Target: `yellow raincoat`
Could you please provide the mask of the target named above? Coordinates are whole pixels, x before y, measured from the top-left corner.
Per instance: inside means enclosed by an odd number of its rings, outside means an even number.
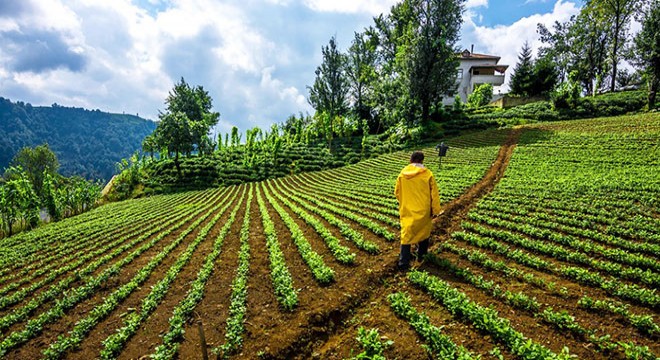
[[[420,164],[409,164],[402,170],[397,179],[395,190],[395,195],[399,203],[399,207],[401,230],[401,244],[405,245],[410,244],[415,244],[430,237],[432,229],[432,215],[438,215],[441,210],[437,185],[433,175],[431,171]]]

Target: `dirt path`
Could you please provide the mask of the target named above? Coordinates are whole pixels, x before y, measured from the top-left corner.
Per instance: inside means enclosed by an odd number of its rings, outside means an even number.
[[[347,301],[340,304],[329,303],[324,313],[308,314],[307,326],[302,327],[297,336],[289,336],[290,344],[280,344],[269,352],[260,353],[261,358],[283,359],[332,358],[342,358],[350,356],[350,343],[355,344],[356,328],[355,319],[359,317],[363,319],[371,318],[376,327],[381,326],[395,338],[402,338],[401,333],[412,334],[411,330],[401,328],[406,325],[394,316],[387,315],[384,319],[379,318],[388,307],[385,297],[393,291],[391,285],[403,281],[403,275],[395,270],[396,256],[398,252],[398,243],[391,246],[384,246],[381,256],[369,258],[361,267],[368,267],[369,271],[363,268],[359,275],[352,278],[350,288],[355,289],[355,293],[348,297]],[[443,206],[442,214],[435,220],[435,228],[433,238],[434,243],[446,240],[452,232],[459,230],[461,222],[465,220],[470,209],[494,188],[503,176],[511,158],[521,132],[521,129],[514,129],[500,149],[496,159],[481,180],[470,188],[460,197]],[[407,358],[420,356],[419,345],[413,336],[407,341],[397,342],[396,349],[390,356]],[[484,341],[476,333],[471,341],[486,347]],[[385,258],[385,266],[380,262]]]

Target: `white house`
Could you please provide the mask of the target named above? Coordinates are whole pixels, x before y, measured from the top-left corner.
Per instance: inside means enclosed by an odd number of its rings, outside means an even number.
[[[509,65],[502,65],[498,64],[500,57],[491,55],[487,55],[474,53],[466,48],[462,53],[458,54],[459,58],[459,65],[457,77],[457,84],[458,82],[457,93],[463,102],[466,102],[468,97],[478,85],[489,83],[494,87],[503,85],[505,81],[505,76],[504,74]],[[455,101],[453,97],[446,97],[442,100],[444,104],[451,104]]]

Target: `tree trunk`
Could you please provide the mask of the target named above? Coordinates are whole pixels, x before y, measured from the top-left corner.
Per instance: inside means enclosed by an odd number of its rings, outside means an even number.
[[[178,179],[182,177],[181,172],[179,161],[179,153],[178,150],[175,154],[175,158],[174,160],[175,166],[177,170]]]
[[[425,99],[422,102],[422,123],[425,123],[429,122],[430,114],[430,102]]]
[[[657,77],[653,75],[651,75],[651,79],[649,79],[648,105],[648,109],[650,110],[654,108],[655,107],[656,97],[658,89],[660,86],[660,78]]]

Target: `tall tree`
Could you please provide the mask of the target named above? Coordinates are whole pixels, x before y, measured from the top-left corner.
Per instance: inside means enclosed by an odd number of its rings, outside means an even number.
[[[211,127],[215,126],[219,119],[220,113],[212,111],[212,99],[208,93],[202,86],[191,87],[182,77],[180,82],[175,84],[173,89],[169,93],[165,102],[167,106],[166,113],[172,114],[177,113],[182,113],[191,124],[189,125],[193,132],[191,135],[193,148],[196,144],[198,146],[204,142],[203,138],[208,136]]]
[[[56,175],[59,168],[59,163],[57,158],[53,151],[49,148],[48,144],[44,144],[33,148],[27,147],[20,150],[9,164],[13,167],[18,167],[22,168],[26,177],[32,185],[36,193],[40,197],[44,197],[42,192],[44,173],[52,175]]]
[[[352,110],[360,119],[364,119],[371,123],[372,119],[372,105],[373,87],[374,83],[377,79],[376,66],[377,57],[375,43],[373,39],[362,33],[356,32],[351,46],[348,51],[346,72],[350,88],[350,96],[352,103]]]
[[[532,50],[528,42],[526,40],[518,57],[518,61],[511,76],[510,85],[510,92],[515,95],[526,96],[530,96],[533,91],[534,79],[534,70],[532,58]]]
[[[643,8],[643,11],[641,19],[642,23],[642,28],[639,33],[635,36],[634,42],[635,56],[633,60],[635,66],[642,70],[647,80],[648,86],[648,108],[651,109],[655,107],[657,93],[660,88],[660,0],[651,0],[647,8]]]
[[[195,139],[195,135],[201,130],[192,128],[199,123],[190,122],[185,114],[181,112],[159,114],[160,122],[155,132],[156,142],[159,148],[167,149],[168,154],[174,153],[174,162],[179,176],[181,176],[179,157],[181,153],[189,153],[193,150],[193,146]]]
[[[456,44],[460,38],[460,29],[462,22],[463,0],[414,0],[413,5],[419,26],[413,28],[414,38],[408,60],[410,72],[409,74],[411,95],[421,108],[421,121],[425,122],[430,120],[430,108],[441,101],[443,96],[452,96],[456,88],[456,81],[458,62],[456,55]]]
[[[610,91],[615,91],[618,64],[623,56],[623,51],[628,41],[628,30],[634,14],[642,0],[588,0],[587,4],[587,8],[591,8],[598,13],[611,28],[611,42],[609,58],[611,67],[611,78]]]
[[[334,35],[330,40],[328,46],[322,46],[322,52],[323,60],[321,65],[315,71],[316,77],[313,85],[308,88],[310,93],[309,102],[319,114],[325,112],[332,118],[345,115],[348,109],[347,96],[349,89],[349,85],[346,73],[346,56],[338,50]]]
[[[567,22],[563,23],[556,21],[553,25],[551,30],[547,28],[544,24],[538,24],[537,29],[540,39],[546,46],[539,48],[538,56],[548,59],[555,63],[559,71],[559,78],[563,80],[567,79],[576,57],[571,46],[572,42],[570,31],[576,20],[574,15]]]
[[[385,117],[405,119],[411,125],[418,120],[429,121],[431,108],[439,103],[443,96],[451,96],[455,90],[456,70],[458,63],[455,45],[458,41],[464,0],[405,0],[392,7],[390,14],[374,19],[375,27],[370,32],[377,37],[381,62],[381,79],[378,91]]]
[[[178,174],[180,175],[179,157],[180,153],[189,154],[197,147],[201,152],[206,148],[210,148],[208,138],[210,128],[217,124],[220,114],[212,111],[212,99],[202,86],[190,87],[182,77],[180,82],[175,84],[165,101],[166,111],[159,114],[160,122],[154,132],[155,142],[159,148],[167,149],[168,153],[174,153],[174,159]]]
[[[573,69],[578,71],[578,79],[587,93],[595,94],[600,88],[611,67],[607,60],[612,35],[611,26],[606,20],[590,7],[584,7],[577,17],[575,22],[571,27],[571,43],[572,51],[575,57]]]
[[[529,94],[531,96],[548,96],[555,87],[557,83],[559,74],[555,64],[549,59],[545,57],[539,57],[534,61],[533,78],[533,82],[531,90]]]

